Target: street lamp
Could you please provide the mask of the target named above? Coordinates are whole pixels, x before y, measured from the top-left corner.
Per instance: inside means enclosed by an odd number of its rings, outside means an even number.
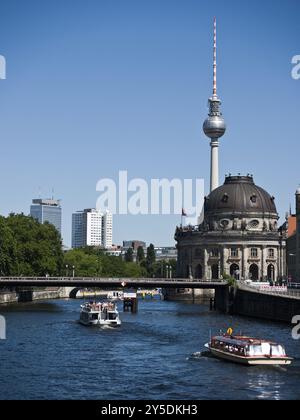
[[[72,272],[73,275],[73,279],[75,276],[75,267],[74,264],[72,268],[73,270],[73,274]]]
[[[66,277],[68,277],[68,270],[69,266],[68,265],[64,266],[66,267]]]

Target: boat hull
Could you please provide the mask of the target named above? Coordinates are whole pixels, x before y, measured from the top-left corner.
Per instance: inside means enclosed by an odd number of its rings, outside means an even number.
[[[99,320],[91,321],[93,320],[87,321],[81,319],[80,318],[79,323],[85,326],[104,326],[117,327],[121,325],[121,321],[111,321]]]
[[[268,366],[272,365],[277,366],[281,365],[287,366],[291,364],[293,359],[286,357],[246,357],[228,353],[223,351],[212,348],[209,345],[208,347],[212,355],[215,357],[231,362],[247,366]]]

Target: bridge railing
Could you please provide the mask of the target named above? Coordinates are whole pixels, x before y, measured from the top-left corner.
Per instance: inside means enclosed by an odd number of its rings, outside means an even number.
[[[240,281],[238,284],[239,288],[246,290],[252,291],[258,293],[272,295],[276,296],[289,297],[299,298],[300,300],[300,288],[297,290],[289,289],[288,287],[282,288],[277,287],[275,286],[267,288],[259,288],[259,284],[251,284],[243,282]]]
[[[46,277],[48,276],[40,277],[19,277],[13,276],[11,277],[0,277],[0,284],[2,280],[4,282],[16,280],[17,281],[44,281],[44,282],[58,281],[60,280],[65,281],[100,281],[102,280],[107,282],[111,281],[112,282],[120,281],[121,282],[135,281],[140,282],[148,282],[150,283],[154,281],[161,282],[159,281],[178,282],[205,283],[225,283],[225,281],[220,279],[218,280],[201,279],[179,278],[139,278],[115,277],[69,277],[64,276],[54,277]]]

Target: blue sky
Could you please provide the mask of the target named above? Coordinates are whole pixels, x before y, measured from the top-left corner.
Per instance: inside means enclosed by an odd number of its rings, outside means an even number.
[[[223,111],[228,127],[227,132],[221,142],[220,157],[221,181],[226,173],[253,173],[257,184],[263,187],[276,197],[277,207],[282,217],[294,199],[294,193],[300,182],[299,163],[299,104],[300,82],[291,78],[291,58],[300,53],[299,34],[300,1],[296,0],[209,1],[191,0],[26,0],[0,0],[0,53],[7,59],[7,80],[0,82],[0,213],[5,215],[12,211],[28,213],[32,198],[39,195],[50,196],[54,187],[56,197],[63,199],[63,233],[65,244],[70,245],[72,211],[95,206],[97,198],[96,183],[101,178],[117,178],[119,170],[127,170],[130,178],[204,178],[208,189],[209,181],[209,141],[202,132],[202,125],[207,113],[207,101],[212,89],[212,20],[215,15],[218,20],[218,92],[223,102]],[[181,220],[176,216],[116,216],[114,220],[114,242],[119,243],[124,239],[140,239],[160,245],[172,245],[175,226]]]

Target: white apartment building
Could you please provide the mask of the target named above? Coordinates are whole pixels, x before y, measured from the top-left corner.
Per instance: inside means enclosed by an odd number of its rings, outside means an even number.
[[[112,214],[107,211],[103,213],[101,211],[94,209],[85,209],[85,210],[76,212],[72,216],[72,248],[79,248],[87,246],[97,246],[105,248],[110,248],[112,245]]]
[[[107,210],[103,213],[102,224],[102,245],[105,249],[109,249],[112,248],[113,240],[112,240],[113,220],[112,213],[111,213]]]

